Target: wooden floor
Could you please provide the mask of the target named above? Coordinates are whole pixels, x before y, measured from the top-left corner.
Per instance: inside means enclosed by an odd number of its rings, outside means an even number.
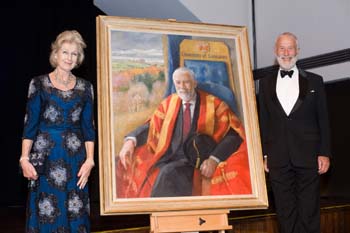
[[[91,216],[92,232],[99,233],[147,233],[150,231],[149,224],[149,215],[108,216],[100,216],[98,213],[98,206],[96,203],[96,206],[92,205],[92,214]],[[272,206],[267,210],[236,211],[229,214],[229,224],[233,226],[233,230],[225,231],[228,233],[278,233],[276,217]],[[350,200],[343,200],[339,201],[329,200],[323,200],[321,211],[321,225],[322,233],[350,233]],[[0,232],[13,233],[24,233],[25,211],[24,206],[12,206],[10,207],[0,207]]]
[[[244,216],[240,218],[230,218],[229,223],[233,226],[233,230],[228,232],[233,233],[278,233],[278,227],[275,213],[269,213],[271,214],[254,215],[248,216]],[[342,205],[338,205],[323,207],[321,210],[321,233],[350,233],[350,204],[344,204]]]

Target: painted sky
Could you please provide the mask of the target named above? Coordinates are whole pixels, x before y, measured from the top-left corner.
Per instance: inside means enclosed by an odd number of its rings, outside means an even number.
[[[163,52],[162,35],[153,33],[132,32],[112,30],[111,34],[111,38],[112,60],[143,60],[149,63],[164,63]]]

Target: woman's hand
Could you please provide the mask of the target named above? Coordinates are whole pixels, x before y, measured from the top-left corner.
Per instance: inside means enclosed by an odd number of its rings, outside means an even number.
[[[95,165],[93,159],[86,159],[84,163],[82,165],[77,175],[79,178],[77,185],[80,189],[83,189],[87,183],[90,175],[91,170]]]
[[[23,173],[23,176],[27,178],[29,180],[36,180],[38,179],[38,175],[35,168],[34,167],[29,161],[29,158],[24,158],[24,157],[20,159],[20,165],[22,169]]]

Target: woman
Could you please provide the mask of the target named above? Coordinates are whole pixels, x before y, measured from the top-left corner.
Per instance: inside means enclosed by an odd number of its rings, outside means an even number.
[[[91,170],[94,166],[94,147],[95,133],[93,121],[93,87],[89,82],[72,74],[71,70],[80,65],[84,58],[83,50],[86,46],[80,34],[74,31],[65,31],[58,35],[51,47],[50,62],[54,70],[50,73],[33,78],[30,83],[29,88],[20,161],[24,177],[29,179],[29,196],[27,210],[27,217],[26,232],[90,232],[89,213],[88,180]]]

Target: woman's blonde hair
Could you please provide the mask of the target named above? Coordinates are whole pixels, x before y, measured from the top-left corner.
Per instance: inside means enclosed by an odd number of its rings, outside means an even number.
[[[57,51],[61,48],[64,43],[74,43],[77,45],[78,51],[78,55],[76,67],[77,67],[82,64],[82,63],[84,59],[84,48],[86,48],[86,45],[82,37],[78,31],[74,30],[66,30],[68,31],[64,31],[58,35],[56,39],[51,45],[51,51],[49,59],[50,63],[53,68],[57,67],[57,59],[56,55]]]

